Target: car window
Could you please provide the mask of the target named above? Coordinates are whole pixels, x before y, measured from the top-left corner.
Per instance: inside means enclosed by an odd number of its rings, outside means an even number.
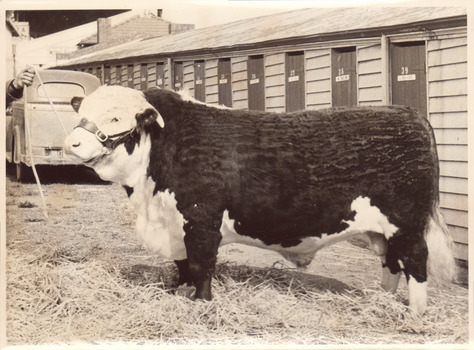
[[[61,98],[65,98],[69,99],[74,96],[84,96],[85,94],[84,88],[80,85],[74,83],[56,82],[47,82],[42,85],[39,85],[37,89],[37,93],[39,97]]]

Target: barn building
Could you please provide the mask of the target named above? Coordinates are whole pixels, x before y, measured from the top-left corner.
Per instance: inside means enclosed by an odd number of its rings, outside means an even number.
[[[342,106],[400,104],[416,107],[434,126],[440,160],[440,172],[441,206],[455,241],[455,256],[463,261],[468,259],[468,203],[467,68],[467,10],[460,7],[405,8],[347,8],[329,9],[311,8],[239,21],[217,26],[193,30],[175,35],[146,39],[123,46],[116,50],[100,52],[67,62],[58,68],[85,71],[98,76],[104,84],[119,84],[140,89],[156,86],[179,90],[184,89],[197,99],[212,104],[220,104],[239,109],[253,109],[279,112]]]

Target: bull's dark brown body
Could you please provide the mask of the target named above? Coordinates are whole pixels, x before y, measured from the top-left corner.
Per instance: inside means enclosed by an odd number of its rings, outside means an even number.
[[[241,111],[214,108],[201,104],[183,101],[175,92],[153,89],[144,93],[147,99],[158,111],[166,122],[163,130],[155,123],[148,123],[146,113],[136,118],[152,136],[149,172],[156,184],[155,192],[169,190],[175,194],[179,209],[186,221],[184,228],[191,280],[197,285],[197,297],[210,298],[210,281],[213,271],[220,239],[219,230],[224,209],[229,211],[229,217],[237,223],[234,228],[238,234],[260,239],[266,244],[297,245],[304,237],[338,233],[348,227],[346,221],[353,219],[351,204],[358,197],[366,197],[400,230],[388,240],[387,265],[392,273],[397,273],[403,265],[406,276],[414,276],[418,283],[426,281],[427,246],[423,237],[434,206],[438,199],[438,166],[433,135],[428,122],[411,109],[400,107],[379,107],[310,111],[287,114]],[[127,149],[133,150],[133,138],[126,143]],[[187,263],[181,263],[181,272],[185,272]]]

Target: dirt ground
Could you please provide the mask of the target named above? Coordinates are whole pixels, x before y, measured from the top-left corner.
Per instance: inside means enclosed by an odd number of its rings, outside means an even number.
[[[6,195],[7,255],[35,254],[40,255],[49,250],[60,251],[69,261],[78,262],[98,259],[118,268],[126,279],[151,283],[162,277],[152,275],[157,267],[169,263],[147,252],[134,237],[134,212],[123,189],[118,185],[101,182],[92,172],[86,169],[73,167],[58,168],[39,168],[47,206],[48,219],[42,213],[42,203],[35,183],[19,183],[12,179],[11,168],[7,168]],[[319,283],[321,288],[325,288],[337,293],[347,289],[363,289],[369,286],[377,285],[381,271],[379,259],[366,249],[362,240],[358,245],[344,242],[328,248],[320,252],[306,270],[300,271]],[[231,245],[221,248],[219,254],[219,264],[250,266],[261,268],[286,268],[292,271],[296,268],[276,253],[239,245]],[[450,292],[461,306],[457,311],[460,316],[459,332],[455,342],[461,344],[467,342],[468,298],[467,282],[464,276],[458,286],[454,285],[450,287]],[[407,292],[406,283],[402,280],[398,293],[406,304]],[[14,339],[9,340],[14,344],[28,339],[10,330],[9,334],[15,334]],[[16,276],[7,276],[7,281],[11,281]],[[410,342],[417,342],[415,337]],[[465,268],[462,273],[467,276]]]

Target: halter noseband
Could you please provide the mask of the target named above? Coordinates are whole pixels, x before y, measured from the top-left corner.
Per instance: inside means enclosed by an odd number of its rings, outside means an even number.
[[[134,136],[135,128],[122,132],[116,134],[108,135],[104,134],[97,126],[95,123],[90,121],[85,118],[82,118],[79,123],[75,128],[82,128],[89,132],[93,133],[96,137],[99,142],[100,142],[106,147],[112,150],[116,148],[121,140],[128,136]]]

